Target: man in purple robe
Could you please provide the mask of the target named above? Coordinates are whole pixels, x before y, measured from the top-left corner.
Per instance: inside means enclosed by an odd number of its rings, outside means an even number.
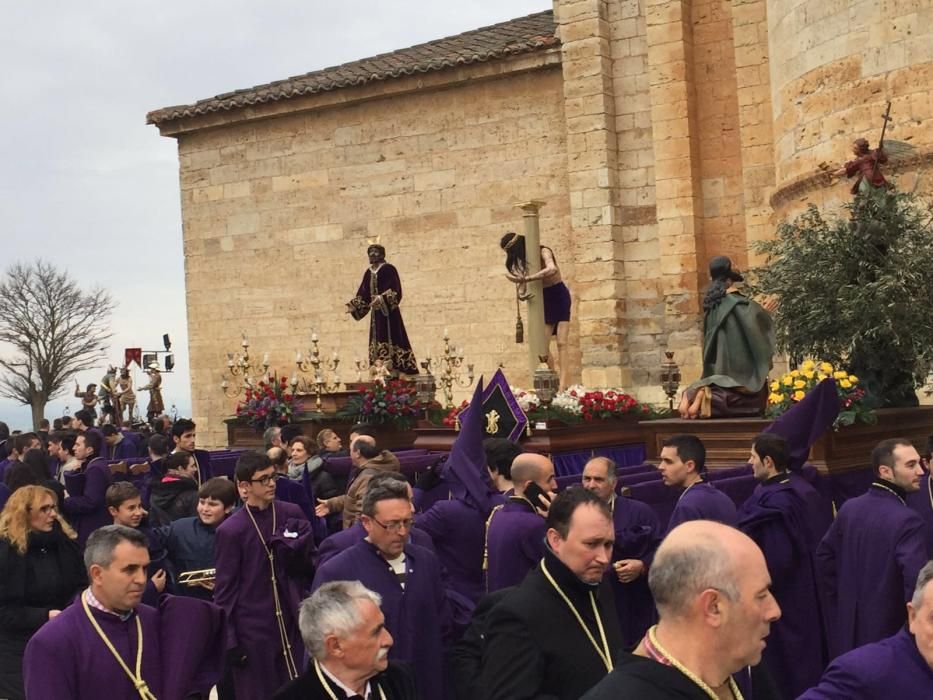
[[[214,602],[226,611],[229,623],[227,643],[228,660],[232,667],[237,696],[244,698],[268,698],[280,687],[297,676],[303,668],[303,649],[297,622],[297,611],[313,567],[314,540],[310,524],[298,506],[275,501],[275,471],[264,453],[245,452],[238,458],[235,477],[244,505],[217,528],[215,538],[215,578]]]
[[[337,532],[325,538],[318,549],[316,563],[319,568],[326,562],[366,538],[367,531],[358,519],[353,525],[346,529]],[[410,498],[413,496],[413,490],[403,473],[393,471],[377,472],[366,482],[366,490],[387,480],[394,480],[405,485]],[[431,536],[414,526],[408,533],[408,541],[413,544],[434,551],[434,545]],[[365,489],[362,494],[365,498]]]
[[[879,641],[896,633],[906,620],[904,602],[910,599],[920,570],[928,560],[923,519],[905,503],[907,494],[919,490],[923,473],[918,452],[907,439],[893,438],[881,442],[874,449],[871,456],[875,479],[865,494],[844,502],[835,521],[816,550],[817,570],[827,603],[830,657],[834,658],[859,646]]]
[[[500,496],[492,485],[486,466],[486,457],[483,445],[484,429],[482,423],[485,418],[481,409],[467,412],[442,472],[443,477],[450,490],[451,498],[434,503],[429,509],[417,517],[415,530],[422,530],[430,536],[439,560],[449,574],[451,588],[467,598],[475,604],[485,591],[482,567],[485,543],[485,523]],[[482,407],[483,383],[481,378],[476,385],[471,405]]]
[[[911,601],[907,603],[908,627],[881,641],[857,648],[836,659],[827,669],[818,685],[803,693],[798,700],[876,700],[880,698],[927,698],[933,695],[933,582],[933,562],[928,562],[920,572]]]
[[[492,592],[506,587],[518,585],[537,564],[544,552],[544,537],[547,530],[545,520],[548,503],[557,487],[553,463],[545,456],[533,453],[523,453],[514,459],[511,469],[514,491],[505,504],[495,507],[486,523],[486,537],[487,591]]]
[[[933,559],[933,472],[930,467],[933,450],[933,435],[927,439],[924,460],[926,473],[921,482],[920,490],[907,495],[907,504],[917,512],[924,519],[928,552]]]
[[[372,244],[367,250],[370,267],[366,270],[356,295],[347,305],[348,312],[356,320],[360,320],[370,313],[369,360],[371,367],[376,367],[376,362],[380,361],[394,373],[413,375],[418,373],[416,360],[404,325],[399,307],[402,299],[402,290],[399,276],[395,267],[385,262],[386,249],[378,244]]]
[[[444,648],[451,632],[451,610],[445,593],[440,563],[435,555],[428,550],[406,542],[406,536],[412,525],[412,507],[407,485],[389,479],[367,489],[363,502],[361,522],[367,533],[367,537],[319,567],[314,580],[313,590],[331,581],[356,580],[381,596],[386,627],[395,641],[388,658],[410,663],[413,667],[420,696],[426,698],[446,698]]]
[[[605,575],[615,595],[615,605],[618,616],[624,647],[630,647],[637,643],[655,620],[654,604],[647,582],[647,567],[650,556],[660,542],[660,525],[654,511],[647,505],[638,501],[616,495],[616,464],[607,457],[593,457],[585,464],[582,476],[583,488],[593,492],[608,505],[613,516],[615,539],[611,565]]]
[[[98,457],[104,440],[95,432],[88,430],[76,437],[73,452],[76,459],[82,463],[80,468],[65,474],[65,486],[68,494],[62,503],[62,511],[68,521],[75,527],[79,543],[84,544],[92,532],[98,528],[112,523],[112,519],[107,509],[106,500],[106,492],[112,481],[110,469],[105,459]]]
[[[40,628],[27,645],[23,665],[27,697],[39,699],[99,700],[103,698],[139,698],[143,700],[182,700],[193,693],[206,693],[219,678],[222,660],[223,613],[209,602],[169,596],[158,610],[141,603],[149,560],[146,537],[139,531],[116,524],[99,529],[89,538],[84,556],[91,584],[76,601]]]
[[[807,505],[792,486],[787,470],[789,455],[787,441],[773,433],[763,433],[754,438],[750,458],[755,478],[759,483],[751,497],[740,507],[738,527],[754,541],[762,551],[772,580],[771,591],[783,611],[781,619],[773,624],[763,659],[786,698],[796,698],[802,691],[816,683],[825,664],[826,648],[814,566],[814,539],[810,532]]]
[[[135,438],[131,433],[122,432],[115,426],[111,424],[107,424],[100,429],[110,453],[110,459],[115,460],[131,459],[139,457],[139,447]]]
[[[668,524],[667,533],[681,523],[692,520],[712,520],[735,526],[737,518],[735,505],[730,498],[704,481],[706,451],[702,441],[694,435],[681,434],[668,437],[662,444],[659,467],[664,485],[682,490]]]

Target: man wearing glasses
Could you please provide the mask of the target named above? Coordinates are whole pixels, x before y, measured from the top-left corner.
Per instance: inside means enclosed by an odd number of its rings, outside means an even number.
[[[390,660],[408,662],[414,670],[420,698],[446,698],[444,675],[444,643],[452,632],[451,613],[441,576],[441,567],[433,552],[408,541],[412,523],[412,509],[407,482],[388,479],[368,488],[363,499],[361,521],[366,537],[320,566],[314,579],[313,590],[330,581],[359,580],[365,587],[381,595],[386,627],[396,642],[389,653]]]
[[[265,453],[245,452],[238,459],[235,470],[235,480],[243,506],[217,528],[215,539],[215,577],[214,602],[225,610],[228,622],[227,659],[233,670],[233,679],[237,696],[244,698],[269,698],[279,688],[299,675],[303,669],[303,646],[298,626],[297,612],[308,579],[313,574],[312,559],[314,543],[311,525],[298,505],[275,500],[276,472]]]

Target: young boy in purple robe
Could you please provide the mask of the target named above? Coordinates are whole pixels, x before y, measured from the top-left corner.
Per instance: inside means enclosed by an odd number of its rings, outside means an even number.
[[[311,527],[298,505],[275,502],[275,471],[265,453],[245,452],[238,458],[235,474],[238,489],[244,505],[217,528],[215,538],[215,577],[214,602],[226,611],[228,620],[228,661],[232,666],[237,698],[268,698],[280,687],[297,676],[304,667],[304,653],[297,622],[297,611],[313,567],[314,540]]]
[[[734,526],[737,520],[735,505],[730,498],[703,480],[705,472],[705,447],[700,439],[694,435],[681,434],[671,436],[662,443],[659,468],[665,486],[683,489],[668,523],[667,533],[681,523],[692,520],[711,520]]]
[[[141,603],[149,560],[147,539],[140,531],[113,524],[96,530],[88,540],[84,556],[91,585],[68,607],[40,628],[27,645],[23,665],[27,698],[41,699],[98,700],[102,698],[154,700],[183,700],[194,693],[206,693],[219,678],[222,659],[223,617],[221,611],[206,601],[168,597],[157,610]]]
[[[72,523],[78,535],[78,542],[83,545],[94,530],[112,522],[106,506],[106,492],[111,483],[111,474],[108,463],[99,456],[104,442],[97,432],[88,430],[76,437],[73,452],[75,457],[81,464],[80,468],[65,473],[65,484],[67,495],[62,504],[62,511],[68,521]]]
[[[817,686],[803,693],[798,700],[873,700],[880,698],[904,699],[927,698],[933,695],[933,582],[933,562],[928,562],[920,572],[911,601],[907,603],[908,627],[883,640],[856,648],[833,661]]]
[[[495,508],[489,517],[486,527],[487,590],[491,592],[520,584],[526,575],[537,565],[544,553],[545,545],[544,538],[547,530],[545,518],[548,498],[552,498],[557,486],[553,463],[545,456],[533,453],[524,453],[516,457],[511,468],[514,491],[505,504]]]
[[[871,456],[875,479],[865,494],[844,503],[836,519],[816,550],[817,571],[828,606],[827,615],[831,658],[868,643],[876,642],[897,632],[906,620],[904,602],[910,600],[918,573],[928,559],[923,519],[905,503],[907,494],[919,490],[923,472],[919,454],[910,442],[901,437],[881,441],[874,449]]]
[[[617,495],[616,463],[606,457],[593,457],[583,466],[582,487],[594,493],[608,505],[612,514],[615,536],[611,565],[604,576],[613,590],[623,644],[626,648],[636,645],[656,619],[654,604],[647,582],[648,563],[661,538],[660,525],[654,512],[647,504]]]
[[[750,458],[755,478],[759,483],[751,497],[743,504],[738,513],[738,528],[754,540],[763,553],[772,582],[771,591],[783,611],[782,617],[773,624],[763,658],[785,697],[794,698],[817,681],[825,665],[826,647],[814,565],[814,539],[811,535],[807,505],[791,484],[788,472],[789,454],[787,440],[773,433],[763,433],[754,438]]]
[[[406,542],[407,534],[412,526],[412,506],[407,485],[390,478],[367,489],[363,501],[361,521],[367,533],[367,537],[319,567],[312,586],[315,590],[329,581],[356,580],[381,596],[386,627],[395,641],[389,653],[389,659],[408,662],[414,670],[420,698],[446,698],[444,647],[451,634],[451,610],[445,592],[440,563],[435,555],[428,550]]]

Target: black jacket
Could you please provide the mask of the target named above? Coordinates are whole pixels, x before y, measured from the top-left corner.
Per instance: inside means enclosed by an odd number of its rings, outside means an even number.
[[[198,483],[193,479],[185,478],[163,477],[163,480],[152,484],[149,499],[150,507],[149,522],[151,526],[155,527],[167,525],[173,521],[185,517],[195,516],[198,503]],[[165,478],[172,479],[165,482]]]
[[[383,691],[387,700],[418,700],[418,696],[411,673],[406,665],[398,663],[391,662],[385,671],[376,675],[370,682],[376,682]],[[322,686],[313,665],[309,664],[308,669],[300,676],[283,687],[273,696],[272,700],[329,700],[330,696]],[[330,690],[339,698],[344,697],[343,691],[330,683]],[[379,699],[379,693],[374,691],[373,697]]]
[[[33,634],[48,621],[48,611],[64,609],[87,583],[81,551],[76,541],[69,539],[56,523],[52,533],[31,533],[25,555],[21,555],[8,541],[0,538],[0,698],[23,699],[22,660],[26,644]]]
[[[624,652],[618,656],[614,670],[591,690],[584,695],[582,700],[709,700],[706,692],[674,667],[661,664],[651,659]],[[745,700],[780,700],[781,696],[764,666],[760,664],[750,669],[745,669],[734,676]]]
[[[470,622],[460,640],[455,644],[450,653],[452,684],[456,693],[457,700],[485,700],[481,684],[481,673],[483,652],[491,610],[506,596],[517,588],[509,587],[485,595],[478,601]]]
[[[570,609],[545,576],[539,563],[514,590],[493,608],[489,614],[483,657],[482,682],[486,700],[577,700],[607,674],[607,669]],[[611,656],[616,655],[623,645],[612,592],[603,578],[596,588],[585,584],[547,548],[544,557],[548,571],[573,604],[598,644],[600,639],[589,594],[594,591],[600,616]]]

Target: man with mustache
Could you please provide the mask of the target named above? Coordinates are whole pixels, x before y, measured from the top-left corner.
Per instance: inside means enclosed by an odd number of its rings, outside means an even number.
[[[729,526],[711,521],[695,520],[681,524],[669,533],[658,549],[649,574],[649,584],[659,615],[659,623],[651,628],[632,653],[621,652],[616,659],[616,669],[584,696],[582,700],[693,700],[750,698],[757,700],[777,700],[781,697],[769,676],[759,664],[771,626],[782,614],[770,590],[770,578],[763,553],[748,536]]]
[[[168,596],[158,610],[141,603],[150,559],[145,534],[124,525],[109,525],[96,530],[87,541],[84,557],[90,585],[73,603],[39,629],[27,646],[23,662],[26,693],[28,698],[68,698],[72,700],[97,700],[101,698],[139,698],[143,700],[187,697],[194,693],[208,692],[220,676],[223,654],[223,624],[221,611],[208,601]]]
[[[308,667],[300,677],[286,685],[273,696],[273,700],[327,700],[331,698],[376,698],[387,700],[414,700],[417,696],[412,678],[406,669],[389,661],[388,654],[394,640],[386,627],[385,618],[380,609],[382,597],[356,581],[334,581],[323,585],[302,602],[299,613],[299,626],[310,660]]]
[[[828,605],[827,615],[830,659],[855,648],[894,635],[907,620],[905,603],[911,600],[918,574],[929,559],[922,518],[905,503],[907,494],[918,491],[924,474],[918,452],[907,439],[892,438],[880,442],[872,451],[872,465],[875,478],[864,495],[847,500],[816,550],[816,568]]]

